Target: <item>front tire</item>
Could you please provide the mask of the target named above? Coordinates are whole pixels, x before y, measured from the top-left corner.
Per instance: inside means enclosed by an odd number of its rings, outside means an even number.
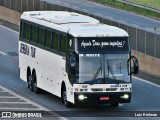
[[[62,92],[62,104],[63,102],[65,106],[68,107],[72,107],[73,104],[67,101],[67,95],[66,88],[64,88]]]

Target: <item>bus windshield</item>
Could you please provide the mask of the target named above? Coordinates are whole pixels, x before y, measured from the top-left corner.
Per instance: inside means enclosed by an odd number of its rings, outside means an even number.
[[[129,54],[79,54],[79,65],[77,79],[77,83],[86,84],[110,84],[121,83],[125,83],[130,82],[130,78],[129,74],[130,68],[130,64],[127,64],[127,62],[129,58]]]

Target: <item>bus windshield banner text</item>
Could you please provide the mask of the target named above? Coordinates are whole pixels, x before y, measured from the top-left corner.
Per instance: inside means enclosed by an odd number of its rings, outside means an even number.
[[[106,37],[102,38],[104,37],[100,38],[97,37],[93,38],[81,38],[83,37],[77,39],[77,41],[78,45],[76,46],[78,46],[77,51],[94,51],[109,52],[117,52],[115,51],[119,52],[117,51],[124,52],[128,52],[130,48],[129,45],[129,41],[127,37],[119,37],[115,38],[111,37],[104,38]]]

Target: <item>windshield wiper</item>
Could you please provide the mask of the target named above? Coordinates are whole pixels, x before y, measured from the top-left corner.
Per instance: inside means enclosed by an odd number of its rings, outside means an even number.
[[[91,81],[90,85],[92,85],[94,81],[97,77],[99,74],[101,70],[102,73],[102,62],[101,65],[97,70],[92,80]]]

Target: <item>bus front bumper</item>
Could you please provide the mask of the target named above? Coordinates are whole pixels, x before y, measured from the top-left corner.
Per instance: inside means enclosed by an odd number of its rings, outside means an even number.
[[[105,104],[113,102],[124,103],[130,103],[131,101],[131,93],[129,92],[116,92],[100,93],[92,93],[86,92],[84,93],[74,93],[75,97],[75,104],[86,104],[90,105],[99,104]]]

